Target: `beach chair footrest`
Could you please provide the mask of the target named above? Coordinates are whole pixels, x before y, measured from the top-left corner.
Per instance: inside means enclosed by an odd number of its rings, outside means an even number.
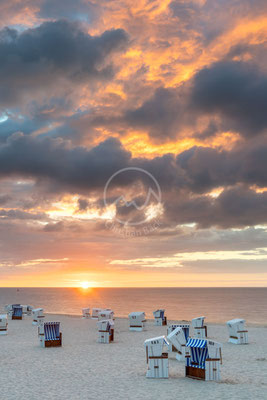
[[[60,331],[60,338],[56,340],[45,340],[45,347],[58,347],[62,346],[62,334]]]
[[[186,376],[194,379],[205,380],[205,370],[200,368],[196,368],[188,366],[186,366]]]

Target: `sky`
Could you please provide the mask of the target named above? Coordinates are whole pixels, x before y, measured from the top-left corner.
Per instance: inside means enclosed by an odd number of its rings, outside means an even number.
[[[265,0],[142,0],[135,2],[128,0],[0,0],[0,286],[25,286],[176,287],[254,287],[267,286],[267,54],[266,49],[267,27],[267,4]]]

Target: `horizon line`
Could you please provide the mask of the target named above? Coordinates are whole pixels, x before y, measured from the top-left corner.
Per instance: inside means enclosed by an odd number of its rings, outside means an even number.
[[[255,289],[267,289],[267,286],[152,286],[144,287],[136,286],[104,286],[106,287],[100,286],[89,286],[88,288],[84,288],[81,286],[20,286],[22,287],[16,286],[0,286],[0,289],[27,289],[31,288],[42,289],[81,289],[85,290],[96,289],[250,289],[248,288]]]

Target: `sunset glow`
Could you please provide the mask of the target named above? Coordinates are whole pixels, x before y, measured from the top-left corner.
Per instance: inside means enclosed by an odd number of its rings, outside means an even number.
[[[86,282],[81,282],[81,286],[83,289],[87,289],[91,287],[91,284],[90,283],[85,281]]]

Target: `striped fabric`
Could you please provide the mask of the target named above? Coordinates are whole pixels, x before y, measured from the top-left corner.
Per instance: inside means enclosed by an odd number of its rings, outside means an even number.
[[[13,309],[13,316],[20,317],[22,317],[22,307],[18,306],[14,306],[12,307]]]
[[[190,338],[186,344],[187,347],[202,348],[206,347],[207,344],[207,340],[202,339],[198,339]]]
[[[60,338],[60,322],[47,322],[45,323],[44,324],[44,328],[45,340],[59,340]]]
[[[205,369],[205,362],[208,355],[207,340],[197,339],[190,338],[185,346],[190,347],[191,353],[191,357],[187,359],[187,366],[189,366],[197,368]]]

